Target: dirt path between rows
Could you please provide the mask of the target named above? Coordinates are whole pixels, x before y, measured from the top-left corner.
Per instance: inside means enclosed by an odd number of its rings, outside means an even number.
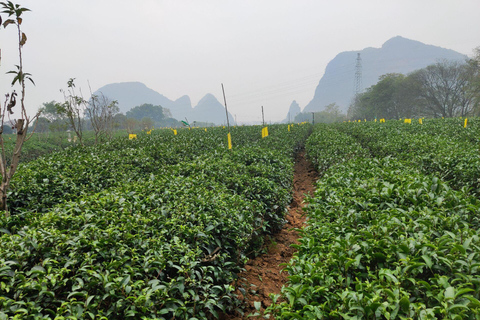
[[[221,317],[222,320],[257,319],[262,319],[262,317],[248,317],[249,314],[255,313],[254,301],[261,301],[262,311],[271,304],[271,300],[269,296],[272,293],[276,294],[280,293],[282,286],[286,283],[288,275],[287,272],[280,272],[283,268],[280,264],[289,262],[296,250],[290,246],[298,242],[299,234],[295,229],[303,226],[305,222],[305,217],[302,210],[303,205],[304,194],[313,194],[314,190],[314,183],[317,179],[318,175],[312,164],[305,159],[305,152],[301,151],[296,157],[294,171],[294,188],[293,199],[286,217],[288,221],[280,232],[272,236],[272,238],[267,244],[268,252],[248,261],[245,267],[246,271],[239,274],[240,282],[247,292],[246,302],[247,307],[243,316],[238,314]]]

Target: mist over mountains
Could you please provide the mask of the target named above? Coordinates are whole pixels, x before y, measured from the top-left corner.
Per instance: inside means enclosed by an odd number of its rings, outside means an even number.
[[[355,69],[357,54],[359,52],[362,60],[362,79],[363,89],[367,88],[377,83],[380,76],[389,73],[399,73],[406,74],[443,60],[452,60],[463,61],[468,57],[453,50],[447,49],[432,45],[427,45],[421,42],[404,38],[399,35],[390,39],[383,44],[381,48],[375,48],[369,47],[359,51],[353,51],[341,52],[332,60],[328,64],[324,74],[316,88],[313,99],[304,107],[303,112],[321,111],[326,106],[332,103],[336,103],[345,112],[351,103],[355,93],[354,87],[355,83]]]
[[[106,85],[98,89],[94,94],[99,94],[100,92],[105,96],[113,100],[117,100],[121,112],[125,113],[132,108],[146,103],[148,104],[159,105],[170,110],[172,117],[178,120],[184,120],[186,117],[190,123],[197,122],[206,122],[218,125],[226,124],[226,115],[224,106],[211,94],[206,94],[198,103],[195,107],[192,107],[190,98],[186,95],[183,96],[174,101],[171,100],[154,90],[149,88],[144,84],[140,82],[125,82],[121,83],[114,83]],[[229,113],[230,124],[234,124],[234,117]]]
[[[315,90],[313,99],[302,109],[295,100],[291,103],[289,110],[282,122],[292,121],[299,112],[308,112],[321,111],[329,104],[336,103],[342,111],[346,112],[354,97],[354,88],[355,68],[358,52],[362,61],[362,90],[377,83],[380,76],[390,73],[399,73],[406,74],[443,60],[465,61],[467,56],[452,50],[397,36],[385,42],[381,48],[370,47],[357,51],[348,51],[342,52],[329,62]],[[124,82],[105,85],[97,90],[96,94],[101,92],[110,99],[118,101],[121,112],[125,112],[136,106],[146,103],[161,106],[170,110],[173,118],[180,120],[187,118],[189,122],[208,122],[217,125],[226,124],[225,107],[211,94],[206,94],[194,108],[188,95],[184,95],[176,100],[171,100],[140,82]],[[229,112],[230,123],[234,124],[235,120]]]

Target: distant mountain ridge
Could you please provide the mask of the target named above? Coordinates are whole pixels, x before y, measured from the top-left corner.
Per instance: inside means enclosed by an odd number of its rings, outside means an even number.
[[[132,108],[146,103],[155,105],[159,105],[170,110],[172,117],[178,120],[183,120],[187,118],[189,122],[208,122],[217,125],[226,124],[226,114],[224,106],[211,94],[206,94],[199,102],[196,106],[192,108],[191,101],[189,97],[185,95],[173,101],[154,90],[149,88],[144,84],[140,82],[124,82],[108,84],[98,89],[94,94],[99,94],[100,92],[107,97],[113,100],[117,100],[121,112],[125,113]],[[230,123],[234,122],[231,114],[229,113]]]
[[[315,92],[313,99],[304,107],[303,112],[322,111],[324,107],[332,103],[336,103],[343,111],[347,110],[353,99],[354,94],[355,76],[355,67],[358,52],[362,60],[362,77],[363,89],[367,88],[377,83],[380,76],[389,73],[398,73],[407,74],[415,70],[420,69],[444,59],[449,60],[464,60],[468,57],[453,50],[438,47],[433,45],[427,45],[421,42],[404,38],[399,35],[390,39],[383,44],[381,48],[375,48],[369,47],[362,50],[356,51],[341,52],[332,60],[328,63],[323,76],[320,80]]]

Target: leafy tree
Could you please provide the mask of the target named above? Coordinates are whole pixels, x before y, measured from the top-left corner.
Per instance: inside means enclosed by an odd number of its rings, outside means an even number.
[[[364,119],[371,120],[376,118],[395,119],[401,117],[410,117],[414,116],[416,112],[413,93],[416,92],[413,79],[408,79],[402,74],[394,73],[390,73],[380,76],[378,83],[370,87],[362,94],[357,96],[349,110],[349,119]]]
[[[398,106],[398,118],[409,118],[426,116],[428,115],[425,111],[425,107],[423,102],[420,96],[421,87],[416,80],[410,74],[401,81],[396,84],[395,97],[396,103]]]
[[[38,117],[35,123],[36,131],[37,132],[44,132],[44,133],[49,131],[50,121],[45,117]]]
[[[153,128],[154,124],[154,123],[153,119],[148,117],[143,117],[140,122],[142,127],[142,130],[147,130],[147,131]]]
[[[340,122],[345,120],[346,116],[340,109],[340,108],[336,103],[332,103],[328,105],[327,105],[323,111],[319,112],[318,116],[317,118],[317,114],[315,114],[316,118],[315,119],[316,122],[318,117],[319,121],[320,122],[327,123]]]
[[[349,109],[349,119],[366,119],[370,120],[377,118],[393,119],[403,117],[429,116],[438,117],[468,116],[478,110],[480,92],[478,63],[473,59],[467,63],[462,63],[454,61],[445,61],[437,63],[416,71],[407,76],[400,74],[388,74],[381,76],[378,83],[367,89],[365,93],[359,95]]]
[[[166,119],[168,114],[169,114],[169,110],[162,107],[158,105],[147,104],[143,104],[140,106],[136,106],[126,113],[127,118],[132,118],[136,119],[140,121],[144,118],[151,118],[155,122],[161,122]]]
[[[302,122],[306,121],[311,122],[314,120],[315,123],[329,123],[340,122],[345,120],[346,116],[340,109],[340,108],[335,102],[324,107],[324,110],[317,112],[311,113],[313,112],[300,113],[295,116],[294,122]]]
[[[24,101],[26,92],[26,88],[25,84],[26,80],[33,81],[29,73],[24,72],[22,52],[27,39],[26,35],[21,29],[24,13],[30,10],[10,1],[5,2],[0,2],[2,9],[0,13],[5,14],[9,17],[3,22],[0,16],[0,25],[6,28],[10,25],[15,25],[18,36],[18,63],[15,70],[6,73],[14,76],[12,83],[12,87],[16,84],[20,85],[19,104],[17,104],[17,94],[15,90],[7,94],[3,107],[0,106],[0,144],[1,148],[0,167],[1,176],[2,176],[0,188],[0,210],[5,212],[6,217],[9,215],[7,205],[7,194],[11,180],[14,175],[19,163],[24,142],[28,140],[32,135],[27,136],[30,124],[34,122],[39,117],[39,112],[32,118],[28,117]],[[3,137],[3,130],[7,121],[11,123],[8,124],[16,130],[16,140],[12,156],[8,164]],[[13,110],[16,106],[20,107],[19,113],[16,120],[11,120],[10,116],[14,114]]]
[[[113,120],[113,125],[115,129],[126,129],[126,117],[125,115],[121,113],[118,113],[114,115]]]
[[[42,116],[48,121],[48,129],[53,132],[66,131],[68,127],[68,121],[65,115],[61,113],[62,107],[58,102],[54,101],[43,103],[43,107],[41,108],[41,112]]]
[[[49,101],[51,102],[47,102],[43,103],[42,112],[42,117],[43,117],[50,121],[55,121],[59,119],[64,119],[64,117],[58,113],[57,108],[57,104],[59,104],[55,101]]]

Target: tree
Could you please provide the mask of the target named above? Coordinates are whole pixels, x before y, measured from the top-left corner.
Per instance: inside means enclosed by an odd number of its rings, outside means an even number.
[[[329,123],[340,122],[345,120],[346,116],[340,109],[340,107],[336,103],[332,103],[324,107],[324,110],[317,112],[313,112],[315,113],[310,112],[302,113],[304,112],[298,113],[295,117],[294,122],[302,122],[307,121],[312,122],[313,120],[317,123]]]
[[[142,104],[141,106],[137,106],[128,111],[126,114],[127,117],[136,119],[140,121],[144,118],[151,118],[155,122],[162,122],[166,118],[166,114],[168,114],[169,110],[162,107],[158,105],[146,104]]]
[[[119,111],[118,102],[115,100],[111,100],[103,95],[103,92],[99,95],[91,95],[90,100],[86,109],[86,115],[90,120],[92,128],[95,134],[95,143],[98,143],[99,139],[103,137],[110,137],[114,127],[114,117]]]
[[[48,129],[53,132],[67,131],[68,126],[68,121],[65,116],[65,115],[61,113],[62,107],[57,101],[53,101],[43,103],[43,107],[41,108],[41,112],[42,116],[48,121]]]
[[[140,122],[141,124],[142,130],[143,130],[147,131],[152,129],[154,125],[154,120],[148,117],[143,117]]]
[[[74,131],[78,139],[80,144],[83,145],[83,139],[82,141],[83,133],[83,116],[88,103],[81,95],[81,90],[79,95],[77,95],[74,82],[75,78],[70,78],[67,82],[67,91],[61,89],[60,91],[64,94],[64,98],[65,102],[59,105],[57,110],[58,114],[66,118],[70,126]]]
[[[27,36],[21,29],[24,13],[30,10],[10,1],[5,2],[0,2],[2,9],[1,13],[9,16],[3,23],[3,27],[6,28],[10,25],[15,25],[18,36],[18,63],[15,70],[6,73],[13,75],[12,88],[16,83],[20,88],[19,105],[20,109],[16,120],[10,120],[10,116],[14,114],[13,109],[18,106],[17,101],[17,94],[15,90],[10,93],[6,94],[6,98],[2,109],[0,106],[0,143],[1,149],[0,166],[0,170],[2,177],[0,188],[0,210],[4,211],[6,216],[9,216],[7,204],[7,193],[9,189],[11,180],[15,173],[21,157],[21,153],[23,145],[32,136],[33,132],[27,137],[30,124],[34,122],[39,116],[39,112],[32,118],[28,117],[24,101],[26,93],[26,87],[25,82],[28,80],[34,83],[29,73],[24,72],[22,52],[24,46],[27,40]],[[16,141],[10,163],[7,163],[7,157],[4,145],[3,134],[3,130],[7,120],[16,131]],[[2,24],[2,19],[0,15],[0,27]]]
[[[42,132],[44,133],[49,131],[50,121],[45,117],[38,117],[35,123],[36,131],[37,132]]]
[[[476,116],[480,116],[480,47],[474,48],[474,56],[467,61],[470,71],[472,75],[471,83],[469,89],[472,94],[473,94],[474,98],[474,109],[473,114]]]
[[[346,115],[341,111],[339,106],[335,103],[330,103],[332,104],[326,105],[324,110],[318,113],[318,117],[316,112],[315,117],[315,121],[317,121],[317,117],[319,120],[319,122],[328,123],[340,122],[345,120],[346,119]]]
[[[376,84],[370,87],[362,94],[357,96],[349,110],[349,119],[365,119],[372,120],[376,118],[395,119],[402,117],[412,117],[415,113],[415,105],[412,101],[412,96],[410,93],[415,91],[412,85],[412,80],[407,80],[403,74],[394,73],[390,73],[381,76]]]
[[[401,74],[387,74],[380,77],[378,83],[367,89],[365,93],[359,95],[349,109],[349,119],[366,119],[371,120],[375,118],[395,119],[402,117],[430,116],[441,117],[467,116],[474,113],[474,110],[478,109],[480,87],[474,85],[479,73],[478,66],[474,61],[467,63],[462,63],[454,61],[443,61],[416,71],[406,77]]]
[[[397,102],[399,111],[398,118],[408,118],[428,116],[428,112],[425,112],[425,108],[424,103],[420,97],[421,86],[418,83],[411,75],[407,75],[402,81],[398,83],[396,87],[395,98]]]
[[[43,103],[42,112],[42,117],[46,118],[49,121],[54,121],[62,117],[57,113],[57,102],[52,100],[53,101]]]
[[[473,112],[475,105],[475,94],[471,90],[471,84],[474,79],[474,74],[468,64],[452,61],[443,61],[414,72],[411,76],[417,82],[420,87],[419,96],[429,115],[436,117],[444,117],[467,116]]]
[[[113,120],[113,125],[115,129],[126,129],[126,117],[125,115],[121,113],[118,113],[114,115]]]
[[[125,121],[125,125],[129,134],[132,134],[138,125],[139,121],[137,119],[133,118],[126,118]]]

